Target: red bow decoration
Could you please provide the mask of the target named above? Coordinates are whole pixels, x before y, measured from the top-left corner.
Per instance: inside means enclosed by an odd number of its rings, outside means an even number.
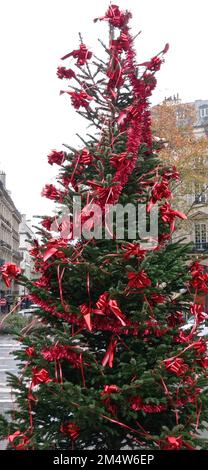
[[[60,430],[63,434],[69,435],[72,440],[74,441],[79,437],[80,429],[75,423],[71,423],[69,422],[70,423],[65,423],[61,425]]]
[[[195,262],[191,264],[190,269],[191,274],[194,278],[197,274],[197,276],[203,273],[204,273],[205,269],[206,268],[197,261],[195,261]]]
[[[121,53],[123,51],[128,51],[130,45],[130,41],[128,35],[124,33],[126,32],[121,32],[120,36],[116,39],[111,41],[111,43],[110,48],[113,49],[113,48],[116,49],[117,53]]]
[[[10,287],[11,283],[11,278],[16,279],[21,273],[22,272],[20,267],[13,263],[6,263],[0,268],[0,272],[2,273],[2,278],[7,287]]]
[[[173,232],[175,228],[175,218],[178,217],[184,220],[187,219],[187,216],[179,211],[175,210],[172,209],[169,203],[165,203],[160,209],[161,217],[164,222],[170,224],[170,228],[171,232]]]
[[[139,65],[147,67],[150,71],[156,72],[156,71],[160,70],[160,68],[163,62],[163,59],[162,59],[157,56],[153,57],[149,62],[145,62]]]
[[[27,445],[28,445],[29,441],[29,437],[28,437],[19,431],[16,431],[16,432],[8,436],[8,439],[9,443],[13,444],[13,448],[14,448],[17,450],[24,450]],[[17,440],[16,439],[20,439],[18,444],[16,444],[13,442]]]
[[[47,217],[48,218],[44,218],[41,222],[41,224],[45,229],[50,231],[51,227],[52,223],[53,225],[54,219],[55,218],[51,218]]]
[[[84,65],[87,61],[87,60],[91,59],[92,55],[92,51],[91,53],[87,48],[86,45],[82,43],[79,48],[80,49],[74,50],[71,52],[62,57],[61,60],[64,60],[70,57],[71,56],[78,59],[77,61],[77,65]]]
[[[110,385],[104,385],[104,390],[101,394],[101,396],[108,395],[112,393],[116,393],[120,391],[119,387],[117,385],[113,385],[114,384]]]
[[[96,189],[92,192],[93,197],[95,197],[95,201],[98,202],[101,207],[103,207],[107,204],[113,204],[117,201],[118,193],[119,195],[121,189],[121,185],[117,182],[116,181],[117,184],[113,186],[104,187],[104,186],[93,181],[89,180],[87,182],[90,186],[92,189]]]
[[[167,370],[177,375],[177,376],[181,376],[185,374],[188,371],[189,367],[182,358],[176,358],[174,359],[167,359],[163,361]]]
[[[92,309],[85,304],[84,304],[80,306],[80,311],[83,316],[87,326],[88,330],[91,332],[93,328],[92,329],[91,317]]]
[[[200,263],[196,262],[194,263],[193,263],[190,269],[191,273],[192,279],[190,282],[190,285],[196,289],[198,291],[202,291],[206,293],[208,293],[208,273],[205,272],[205,268]]]
[[[146,252],[146,250],[140,248],[140,245],[137,243],[127,243],[121,247],[124,252],[125,252],[123,256],[127,259],[131,257],[131,256],[135,256],[141,259],[143,259]]]
[[[67,69],[64,67],[58,67],[57,71],[57,75],[59,79],[63,79],[64,78],[68,79],[75,78],[76,76],[75,72],[71,69]]]
[[[52,200],[56,200],[58,202],[62,203],[66,194],[66,193],[62,191],[57,189],[53,184],[46,184],[41,193],[42,196]]]
[[[71,102],[75,109],[79,109],[81,107],[88,108],[90,103],[88,102],[94,99],[88,94],[84,91],[77,92],[75,91],[71,92],[67,91],[60,91],[60,94],[66,93],[70,95],[71,97]]]
[[[58,165],[62,165],[65,159],[65,153],[62,151],[60,151],[52,150],[50,154],[48,156],[48,163],[52,165],[55,163]]]
[[[111,312],[116,316],[122,325],[122,326],[126,326],[126,324],[125,320],[126,320],[125,316],[120,309],[116,300],[109,299],[109,294],[105,291],[99,298],[96,304],[98,308],[98,310],[94,310],[94,313],[101,314],[108,314]]]
[[[138,273],[130,272],[128,272],[128,277],[129,281],[128,283],[128,287],[133,288],[139,288],[139,289],[147,287],[151,285],[151,281],[147,275],[144,270],[143,270]]]
[[[28,357],[34,357],[35,355],[35,348],[33,347],[29,347],[25,349],[25,352]]]
[[[86,148],[84,148],[79,156],[79,160],[78,158],[79,164],[82,164],[87,165],[91,164],[94,158],[93,155],[91,155],[89,150]]]
[[[113,366],[114,356],[118,340],[114,338],[112,338],[108,347],[106,351],[106,353],[102,361],[102,365],[105,367],[108,364],[111,369]]]
[[[168,182],[167,180],[163,180],[161,183],[157,183],[153,186],[152,190],[152,194],[150,200],[150,201],[147,207],[147,212],[150,212],[151,209],[154,204],[156,204],[156,202],[164,198],[166,199],[170,198],[171,194],[171,190],[169,189]]]
[[[34,367],[32,370],[32,387],[40,384],[52,382],[52,380],[49,376],[49,374],[47,370],[42,368],[43,369],[38,369],[38,367]]]
[[[52,256],[56,254],[56,257],[61,258],[65,258],[65,253],[59,249],[62,248],[67,248],[68,244],[68,241],[64,239],[50,239],[46,245],[45,244],[46,250],[43,257],[43,261],[45,262]]]
[[[122,28],[126,25],[127,25],[128,21],[131,17],[132,16],[130,12],[126,11],[127,12],[121,11],[117,5],[110,5],[105,15],[105,16],[98,18],[94,19],[94,22],[97,22],[98,20],[103,21],[101,20],[109,21],[110,24],[115,27]]]
[[[197,321],[197,323],[201,323],[202,322],[206,319],[208,319],[208,315],[203,311],[203,306],[201,304],[197,304],[195,303],[190,305],[190,311],[191,315],[194,315]]]
[[[194,344],[194,348],[198,354],[202,354],[206,352],[207,350],[207,345],[206,341],[204,341],[201,337],[200,340]]]
[[[110,164],[117,169],[123,164],[127,164],[127,152],[123,152],[119,154],[112,154],[112,157],[110,159]]]

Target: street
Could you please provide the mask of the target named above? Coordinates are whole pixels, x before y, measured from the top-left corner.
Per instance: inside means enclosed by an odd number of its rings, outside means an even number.
[[[18,348],[18,342],[13,339],[10,335],[0,335],[0,413],[3,413],[14,406],[12,404],[13,400],[10,388],[6,385],[6,373],[9,372],[16,373],[17,369],[13,356],[9,353]],[[5,449],[5,442],[0,441],[0,450]]]

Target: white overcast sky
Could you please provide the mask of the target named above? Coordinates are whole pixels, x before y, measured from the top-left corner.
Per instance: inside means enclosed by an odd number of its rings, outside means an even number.
[[[47,165],[47,154],[52,148],[61,149],[62,142],[74,145],[78,142],[75,133],[84,131],[85,122],[74,111],[67,95],[59,96],[59,90],[64,88],[64,83],[56,77],[56,67],[61,64],[60,57],[78,46],[78,31],[82,32],[87,45],[92,50],[99,53],[98,37],[107,38],[107,23],[93,23],[93,18],[101,16],[106,12],[109,0],[0,0],[0,42],[1,46],[0,65],[0,169],[7,172],[7,188],[11,190],[14,201],[18,209],[29,217],[35,214],[49,214],[55,205],[39,195],[45,183],[51,183],[58,168]],[[132,28],[134,33],[141,30],[142,34],[137,39],[136,46],[139,62],[149,59],[163,48],[166,42],[170,42],[170,49],[166,57],[166,61],[158,75],[158,85],[153,97],[153,103],[158,102],[164,97],[178,92],[183,101],[199,99],[208,99],[208,62],[207,45],[208,23],[208,0],[117,0],[117,4],[122,8],[131,10],[133,14]]]

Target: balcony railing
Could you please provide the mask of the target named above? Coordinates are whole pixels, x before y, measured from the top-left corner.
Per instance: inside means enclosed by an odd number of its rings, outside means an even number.
[[[19,238],[19,233],[13,228],[12,227],[13,236],[14,234],[17,238],[18,240]]]
[[[0,246],[2,247],[9,248],[7,249],[11,250],[11,245],[1,239],[0,240]]]
[[[203,252],[208,251],[208,242],[202,242],[200,243],[195,243],[193,247],[193,252]]]
[[[0,216],[4,223],[7,224],[11,229],[11,223],[1,214]]]

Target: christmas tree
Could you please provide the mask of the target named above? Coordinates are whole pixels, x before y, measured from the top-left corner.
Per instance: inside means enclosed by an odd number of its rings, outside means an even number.
[[[20,336],[21,347],[16,353],[20,369],[19,377],[10,374],[9,380],[16,395],[16,412],[12,411],[9,419],[1,418],[1,436],[8,437],[9,447],[16,449],[116,449],[129,448],[174,450],[205,448],[206,442],[200,438],[199,432],[205,429],[208,416],[206,385],[208,361],[206,341],[198,336],[201,324],[207,317],[197,300],[199,294],[208,292],[208,275],[198,261],[190,261],[190,248],[180,243],[172,243],[171,238],[177,219],[186,217],[171,206],[171,183],[180,177],[175,167],[164,167],[159,160],[160,141],[152,136],[149,98],[156,85],[155,74],[161,67],[168,45],[149,61],[138,64],[135,57],[134,42],[129,25],[131,14],[112,4],[104,16],[93,21],[106,21],[109,26],[109,44],[103,44],[105,58],[97,58],[85,45],[80,35],[80,46],[63,57],[63,65],[70,59],[75,65],[73,69],[60,66],[57,72],[59,79],[70,80],[69,88],[61,92],[69,95],[72,105],[80,115],[88,120],[93,129],[82,142],[82,148],[76,149],[67,145],[63,150],[53,150],[48,157],[49,163],[59,165],[58,186],[46,185],[42,194],[59,204],[55,217],[43,217],[41,231],[42,241],[35,241],[31,251],[39,277],[37,281],[28,281],[18,266],[8,263],[1,268],[3,279],[8,287],[13,279],[29,288],[32,301],[39,305],[38,316]],[[125,215],[120,211],[113,219],[111,208],[126,208]],[[158,207],[158,234],[152,221]],[[188,330],[183,330],[183,326],[190,317],[194,321]],[[145,206],[145,214],[140,208],[135,220],[134,208]],[[141,230],[145,223],[148,236]]]

